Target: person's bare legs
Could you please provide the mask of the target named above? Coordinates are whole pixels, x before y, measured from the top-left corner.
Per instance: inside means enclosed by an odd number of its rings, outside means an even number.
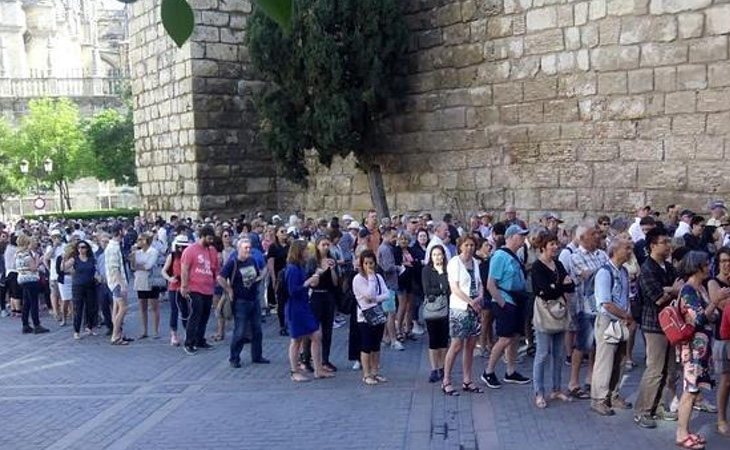
[[[723,373],[720,378],[718,385],[717,397],[718,419],[718,429],[725,429],[725,433],[728,433],[727,412],[728,401],[730,394],[730,373]]]
[[[160,315],[160,303],[159,298],[149,299],[149,306],[152,318],[152,323],[153,337],[157,338],[159,337]]]
[[[311,343],[312,364],[313,364],[315,371],[315,378],[329,378],[335,376],[330,372],[328,372],[323,369],[322,362],[322,350],[321,339],[322,337],[321,328],[316,331],[310,335]]]
[[[113,329],[112,337],[111,339],[113,342],[123,338],[122,328],[123,326],[123,322],[127,309],[126,300],[122,299],[113,299],[113,316],[112,314]]]
[[[463,381],[464,384],[471,384],[472,380],[473,356],[477,341],[477,336],[466,338],[464,348],[462,353]]]
[[[486,373],[489,374],[494,373],[496,365],[501,357],[506,352],[509,347],[513,345],[513,338],[505,337],[499,337],[497,341],[494,345],[490,354],[486,369]]]
[[[138,301],[140,313],[140,319],[142,327],[142,331],[139,338],[148,337],[148,300],[138,297]]]
[[[691,417],[692,407],[697,393],[684,392],[681,397],[678,412],[678,421],[676,435],[677,442],[683,441],[689,433],[689,422]]]
[[[464,344],[464,340],[459,338],[452,338],[450,345],[446,353],[444,364],[444,372],[442,385],[446,386],[451,384],[451,374],[455,360],[458,355],[462,350]]]

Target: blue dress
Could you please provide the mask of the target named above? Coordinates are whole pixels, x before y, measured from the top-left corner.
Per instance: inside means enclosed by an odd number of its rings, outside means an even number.
[[[313,313],[309,303],[308,290],[303,284],[306,279],[305,272],[303,268],[293,264],[287,264],[286,268],[285,277],[289,297],[285,306],[285,315],[287,327],[290,337],[294,339],[309,335],[318,330],[320,325]]]

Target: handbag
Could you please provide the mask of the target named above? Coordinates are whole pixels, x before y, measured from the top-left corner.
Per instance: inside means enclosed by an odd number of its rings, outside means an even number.
[[[680,309],[681,296],[669,305],[662,309],[659,313],[658,318],[660,326],[670,344],[674,346],[689,342],[693,338],[695,331],[694,324],[685,322]]]
[[[610,322],[604,331],[603,336],[605,342],[609,344],[618,344],[629,339],[629,330],[626,324],[622,321],[615,320],[611,320]]]
[[[424,320],[433,320],[448,317],[449,313],[449,302],[448,297],[444,294],[437,295],[430,295],[426,297],[423,309],[423,316]]]
[[[382,308],[386,313],[395,312],[397,308],[396,301],[396,292],[393,290],[388,290],[388,298],[382,302]]]
[[[386,314],[381,305],[382,304],[377,304],[371,308],[365,309],[361,309],[364,318],[367,323],[372,326],[378,326],[386,323],[387,319]]]
[[[538,296],[536,296],[533,308],[533,325],[537,331],[550,334],[558,333],[567,330],[569,323],[569,316],[567,310],[566,300],[562,297],[550,300],[546,300]]]

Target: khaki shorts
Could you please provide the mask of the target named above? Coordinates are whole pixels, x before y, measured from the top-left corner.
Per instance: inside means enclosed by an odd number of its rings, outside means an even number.
[[[712,357],[716,375],[720,376],[721,375],[730,373],[730,340],[715,340],[713,343],[713,352]]]

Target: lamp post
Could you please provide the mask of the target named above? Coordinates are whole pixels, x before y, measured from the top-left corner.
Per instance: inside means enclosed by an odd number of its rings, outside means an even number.
[[[40,180],[53,172],[53,162],[51,158],[46,158],[43,162],[42,166],[38,165],[31,167],[30,162],[26,159],[21,160],[19,166],[22,174],[28,176],[32,176],[34,180],[36,189],[36,205],[41,203],[45,206],[45,200],[42,198],[43,188]],[[21,204],[22,206],[22,199]]]

